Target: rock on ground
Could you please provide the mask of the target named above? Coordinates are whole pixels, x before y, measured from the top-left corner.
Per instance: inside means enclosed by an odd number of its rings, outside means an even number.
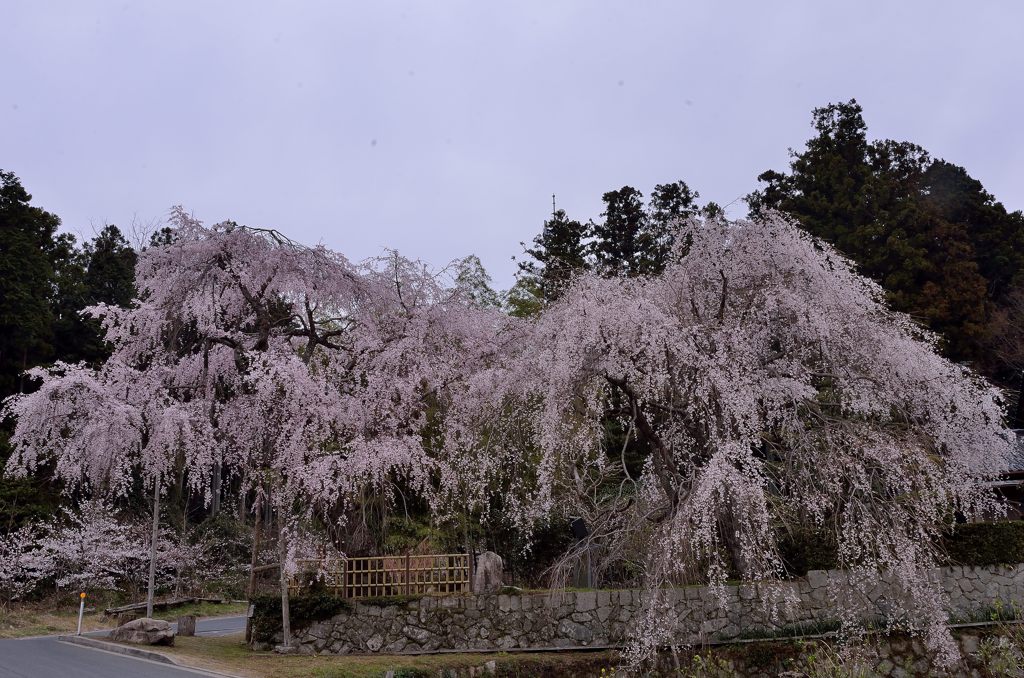
[[[160,645],[173,646],[175,633],[169,622],[147,618],[141,618],[129,622],[118,627],[111,632],[110,639],[114,641],[150,645]]]

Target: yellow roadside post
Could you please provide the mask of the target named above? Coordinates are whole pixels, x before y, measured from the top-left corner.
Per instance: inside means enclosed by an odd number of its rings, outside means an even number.
[[[81,631],[83,615],[84,611],[84,604],[86,596],[86,592],[80,592],[80,607],[79,611],[78,620],[77,635],[81,635]]]

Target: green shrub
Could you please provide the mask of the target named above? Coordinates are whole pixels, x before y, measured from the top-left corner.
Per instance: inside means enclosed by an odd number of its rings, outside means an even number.
[[[978,566],[1024,563],[1024,521],[1004,521],[1000,522],[964,524],[956,526],[955,531],[944,538],[943,543],[950,564]]]
[[[838,568],[838,556],[837,547],[834,541],[822,532],[809,529],[800,529],[784,534],[779,541],[779,551],[789,576],[800,577],[805,576],[809,570],[826,570]]]
[[[360,598],[349,602],[352,603],[358,603],[363,605],[381,607],[400,607],[412,602],[417,601],[425,596],[420,595],[396,595],[396,596]]]
[[[943,536],[939,544],[940,551],[945,552],[948,565],[982,566],[1024,563],[1024,521],[1000,521],[1002,522],[961,524],[952,532]],[[780,539],[779,550],[790,576],[805,576],[808,570],[824,570],[839,568],[837,548],[833,540],[822,534],[809,529],[801,529],[786,534]]]
[[[351,602],[326,593],[312,593],[312,594],[289,596],[290,625],[293,631],[305,628],[317,622],[325,620],[351,609]],[[281,602],[278,596],[255,596],[251,602],[253,606],[253,614],[251,622],[252,640],[256,642],[272,642],[274,635],[282,630]]]

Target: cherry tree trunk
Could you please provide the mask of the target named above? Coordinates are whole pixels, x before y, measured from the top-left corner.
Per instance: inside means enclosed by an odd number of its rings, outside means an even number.
[[[279,550],[279,560],[280,564],[279,569],[282,612],[282,622],[283,644],[286,648],[291,647],[290,638],[290,621],[289,598],[288,576],[286,564],[287,556],[286,528],[279,523],[279,534],[278,538]]]
[[[255,521],[253,536],[250,571],[250,576],[247,589],[247,600],[252,604],[253,596],[255,595],[256,577],[256,570],[260,545],[262,514],[263,509],[261,498],[257,496],[254,507]],[[251,641],[251,616],[247,616],[246,623],[246,642]]]
[[[214,517],[218,515],[220,510],[221,505],[222,471],[220,462],[214,462],[212,474],[211,491],[211,516]]]
[[[153,508],[153,514],[151,540],[149,573],[148,580],[146,618],[152,618],[153,612],[157,549],[159,518],[159,499],[160,481],[158,476],[154,481]]]

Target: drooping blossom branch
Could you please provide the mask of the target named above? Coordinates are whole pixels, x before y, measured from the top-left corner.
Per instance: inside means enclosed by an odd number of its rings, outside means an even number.
[[[677,261],[658,276],[632,279],[583,277],[531,325],[509,329],[517,335],[503,359],[472,377],[449,420],[450,439],[462,441],[450,465],[484,478],[516,467],[520,499],[506,503],[524,526],[554,511],[594,514],[595,503],[579,491],[588,475],[611,478],[612,500],[604,502],[607,553],[624,553],[618,542],[644,545],[646,584],[706,582],[720,586],[731,575],[750,580],[776,579],[786,574],[778,543],[789,526],[809,523],[834,534],[843,566],[893,573],[906,589],[901,622],[927,632],[935,648],[949,660],[952,654],[940,593],[927,582],[926,570],[934,564],[933,542],[958,514],[969,519],[1000,510],[984,481],[1000,473],[1011,442],[1003,423],[998,393],[966,368],[942,359],[935,350],[935,339],[906,316],[887,310],[880,287],[856,274],[849,261],[775,214],[757,222],[708,219],[691,222],[677,240]],[[646,462],[636,484],[619,482],[625,470],[617,450],[607,450],[604,421],[618,419],[647,449]],[[671,618],[652,606],[651,622],[633,650],[643,657],[671,638]]]

